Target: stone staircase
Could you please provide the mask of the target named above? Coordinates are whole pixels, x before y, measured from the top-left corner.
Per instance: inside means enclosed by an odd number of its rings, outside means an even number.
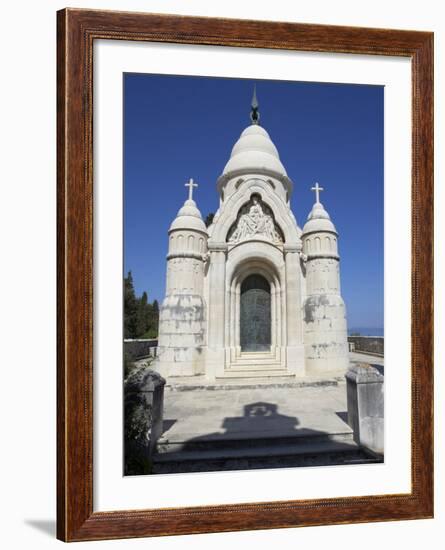
[[[165,435],[159,440],[157,453],[153,456],[153,473],[195,472],[285,467],[331,465],[371,462],[377,462],[376,458],[365,453],[353,440],[352,430],[346,425],[334,433],[324,433],[306,429],[296,430],[292,433],[285,429],[233,433],[216,433],[195,437],[191,434],[183,434],[177,433],[172,437]]]
[[[272,372],[278,376],[268,377],[262,367],[255,366],[249,373],[248,379],[244,378],[245,370],[232,372],[232,376],[210,383],[196,376],[194,380],[178,379],[169,381],[165,388],[163,433],[158,441],[157,450],[153,456],[152,473],[177,473],[310,466],[320,466],[375,462],[380,460],[364,452],[353,440],[353,431],[347,422],[346,385],[344,376],[334,376],[330,379],[299,379],[282,377],[278,368]],[[259,377],[253,377],[251,372],[258,372]]]
[[[237,378],[243,379],[250,378],[281,378],[290,380],[295,378],[283,365],[283,361],[281,360],[279,351],[277,349],[275,353],[269,352],[243,352],[233,360],[230,367],[224,369],[224,375],[216,378],[226,378],[224,379]]]

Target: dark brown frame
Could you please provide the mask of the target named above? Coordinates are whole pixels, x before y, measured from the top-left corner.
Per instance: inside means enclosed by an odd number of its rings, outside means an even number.
[[[292,527],[301,526],[425,518],[433,517],[433,174],[433,33],[425,32],[207,18],[134,13],[65,9],[57,13],[58,149],[57,171],[58,175],[58,442],[57,537],[65,541],[103,539]],[[412,61],[412,444],[412,493],[401,494],[181,508],[108,512],[93,512],[93,393],[93,235],[92,96],[93,42],[97,39],[148,41],[377,55],[410,57]]]

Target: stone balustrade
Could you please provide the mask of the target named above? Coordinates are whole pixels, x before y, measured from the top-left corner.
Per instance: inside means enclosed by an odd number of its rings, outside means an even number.
[[[350,349],[352,351],[372,354],[374,355],[384,357],[384,337],[372,336],[348,336],[348,340]]]
[[[156,357],[157,353],[158,339],[124,339],[124,352],[130,361],[134,361],[145,358],[152,357]]]

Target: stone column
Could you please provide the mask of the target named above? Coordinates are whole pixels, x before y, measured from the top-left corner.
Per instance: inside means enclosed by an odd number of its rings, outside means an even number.
[[[209,279],[209,298],[208,317],[209,321],[207,366],[206,371],[206,375],[209,380],[213,380],[218,376],[222,376],[224,372],[225,355],[224,351],[225,345],[225,296],[226,292],[225,285],[225,276],[227,247],[226,243],[209,243],[210,268]]]
[[[271,307],[271,348],[274,354],[275,352],[276,354],[277,338],[276,315],[276,290],[275,283],[273,280],[270,285]]]
[[[287,367],[290,372],[299,375],[304,375],[304,351],[302,335],[301,306],[301,296],[300,279],[301,275],[300,258],[301,245],[285,245],[284,249],[285,259],[286,287],[286,313],[287,317],[286,322],[287,329],[286,334],[286,345]]]
[[[234,321],[235,333],[235,348],[237,357],[241,352],[240,341],[240,299],[241,295],[240,288],[240,284],[238,280],[235,289],[235,317]]]
[[[236,302],[235,283],[233,280],[230,289],[230,295],[229,316],[227,320],[227,324],[230,329],[229,343],[230,347],[230,362],[232,362],[235,355],[235,329],[236,307]]]

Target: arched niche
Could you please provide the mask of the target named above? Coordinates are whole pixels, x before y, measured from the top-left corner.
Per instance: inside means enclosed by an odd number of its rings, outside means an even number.
[[[273,214],[274,218],[281,228],[286,243],[300,243],[301,230],[297,225],[289,206],[278,196],[267,182],[257,178],[252,179],[245,181],[238,191],[228,198],[223,204],[216,220],[215,219],[211,237],[208,242],[220,243],[225,242],[231,227],[236,221],[239,212],[243,205],[249,202],[252,195],[256,194],[260,196],[262,201],[269,207]]]

